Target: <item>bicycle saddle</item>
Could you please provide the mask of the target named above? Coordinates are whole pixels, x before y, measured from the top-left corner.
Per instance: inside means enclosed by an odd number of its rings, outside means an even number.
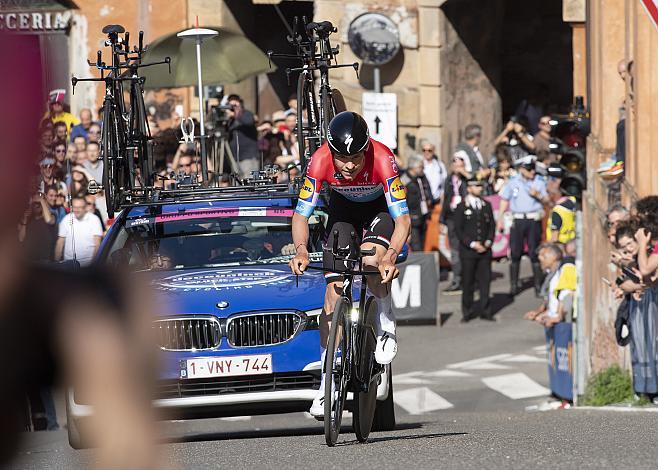
[[[116,34],[123,33],[125,32],[125,28],[120,25],[112,24],[110,25],[106,25],[101,31],[105,34]]]

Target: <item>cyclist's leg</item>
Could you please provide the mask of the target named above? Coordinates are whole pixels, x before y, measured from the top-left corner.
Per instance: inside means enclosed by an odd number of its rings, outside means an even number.
[[[329,321],[335,305],[342,292],[343,280],[340,272],[347,269],[342,261],[335,261],[332,253],[332,249],[334,245],[334,231],[338,231],[338,248],[345,248],[349,246],[353,243],[351,234],[355,232],[357,245],[353,247],[352,257],[357,255],[356,250],[361,237],[361,231],[351,223],[344,221],[340,221],[330,216],[328,226],[330,228],[328,237],[323,250],[323,268],[334,271],[325,273],[325,280],[327,284],[327,288],[325,293],[324,312],[320,320],[321,345],[325,347],[330,328]]]
[[[325,280],[327,284],[323,310],[320,316],[320,342],[322,370],[321,381],[320,387],[309,411],[311,415],[318,417],[324,416],[324,387],[325,383],[324,362],[326,354],[327,343],[331,326],[331,316],[337,301],[341,295],[343,283],[342,275],[338,273],[325,273]],[[338,271],[345,268],[342,262],[336,264],[331,251],[334,244],[334,231],[338,230],[338,246],[342,248],[349,246],[352,242],[351,235],[352,231],[358,236],[357,243],[360,238],[360,232],[357,234],[355,227],[347,222],[339,221],[331,214],[329,218],[328,227],[330,227],[329,233],[323,252],[323,264],[324,268]]]
[[[391,289],[389,284],[382,284],[379,276],[374,275],[367,278],[368,291],[375,299],[377,310],[376,324],[378,341],[375,355],[378,362],[382,364],[387,364],[391,362],[397,353],[397,343],[395,318],[392,308]],[[376,255],[364,258],[364,269],[368,270],[377,271],[380,261],[387,251],[394,228],[394,221],[388,212],[379,212],[366,227],[366,232],[363,239],[362,249],[376,249]]]

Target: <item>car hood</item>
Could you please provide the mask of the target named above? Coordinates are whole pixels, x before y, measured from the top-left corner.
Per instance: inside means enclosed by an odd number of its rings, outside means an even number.
[[[290,271],[287,265],[259,265],[257,266],[238,266],[154,272],[147,273],[151,278],[151,283],[157,292],[159,303],[164,306],[160,309],[161,315],[184,314],[213,314],[219,317],[226,317],[234,313],[253,310],[286,309],[294,309],[304,311],[321,308],[324,300],[325,283],[323,274],[318,271],[309,271],[297,279]]]

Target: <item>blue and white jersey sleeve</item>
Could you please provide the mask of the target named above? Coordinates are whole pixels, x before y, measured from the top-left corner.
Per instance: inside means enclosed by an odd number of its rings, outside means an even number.
[[[321,183],[319,185],[317,179],[307,175],[304,179],[299,195],[298,202],[296,206],[295,212],[307,218],[312,214],[317,202],[319,195]]]

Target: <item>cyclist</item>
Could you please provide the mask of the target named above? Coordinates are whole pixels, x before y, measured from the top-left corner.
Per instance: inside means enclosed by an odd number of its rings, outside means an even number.
[[[362,249],[376,249],[376,255],[363,258],[365,270],[380,271],[381,277],[367,276],[368,294],[374,296],[377,307],[376,329],[377,339],[375,358],[380,364],[390,364],[397,352],[397,339],[389,283],[400,274],[394,263],[409,234],[410,224],[405,190],[400,180],[393,152],[380,142],[370,138],[366,121],[356,113],[346,111],[338,114],[329,122],[328,139],[311,157],[292,222],[292,233],[296,254],[289,264],[294,274],[302,275],[309,263],[307,245],[309,236],[308,219],[316,204],[323,182],[330,187],[328,233],[323,252],[323,267],[337,271],[324,274],[327,284],[324,306],[320,321],[322,361],[324,360],[330,327],[330,318],[342,287],[341,266],[335,266],[331,251],[334,241],[334,231],[338,230],[338,247],[345,248],[352,244],[351,232],[355,233]],[[313,416],[320,417],[324,415],[324,371],[321,386],[310,410]]]

